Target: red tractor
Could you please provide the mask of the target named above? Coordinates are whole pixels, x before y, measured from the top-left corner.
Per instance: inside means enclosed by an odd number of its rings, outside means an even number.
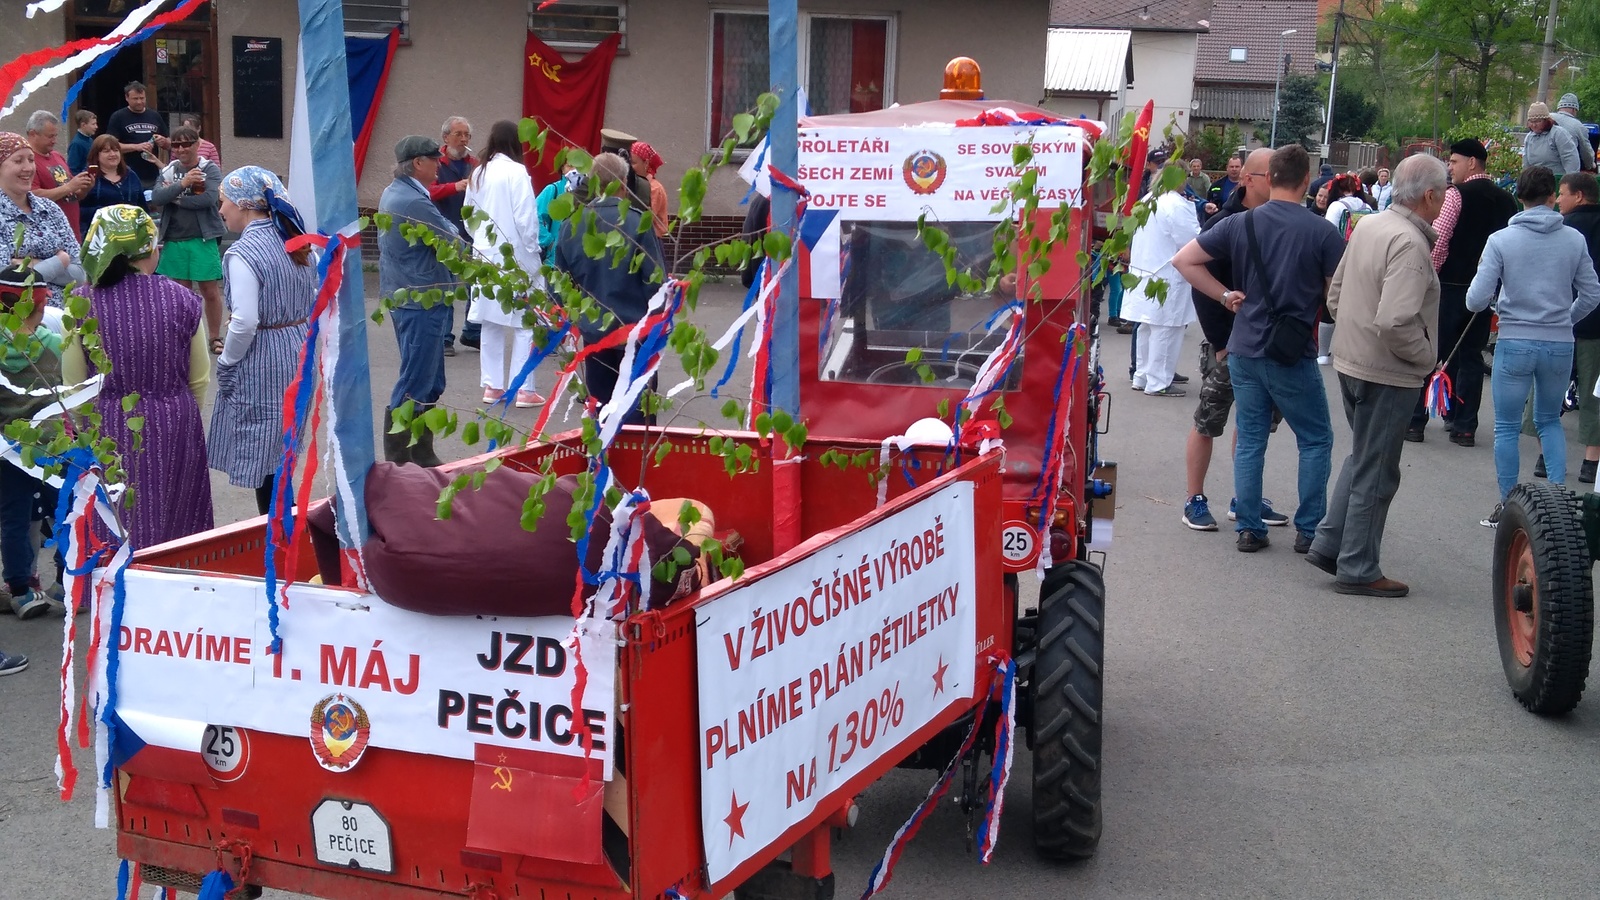
[[[1078,255],[1090,249],[1091,211],[1083,196],[1093,128],[1010,102],[950,99],[801,122],[801,181],[811,197],[801,228],[800,405],[810,436],[792,457],[754,434],[626,428],[608,461],[622,488],[700,500],[715,514],[715,530],[738,532],[747,569],[738,580],[710,580],[678,603],[575,629],[571,617],[426,616],[396,608],[300,551],[284,603],[270,608],[261,586],[264,520],[247,521],[136,555],[118,615],[102,637],[119,655],[119,741],[112,801],[120,855],[142,864],[143,881],[192,890],[219,868],[237,882],[331,898],[765,896],[832,896],[829,831],[851,819],[854,798],[893,766],[973,767],[964,793],[976,802],[976,752],[1009,756],[1009,715],[1032,748],[1033,835],[1040,854],[1058,860],[1091,856],[1100,836],[1105,579],[1089,557],[1098,521],[1109,531],[1109,489],[1096,479],[1101,393],[1095,313]],[[918,232],[917,217],[934,209],[959,268],[986,272],[1018,142],[1030,144],[1040,211],[1018,225],[1019,285],[962,294]],[[546,466],[563,475],[588,468],[579,434],[496,452],[508,478]],[[965,401],[960,441],[900,439],[922,418],[951,419]],[[1044,271],[1025,255],[1028,235],[1048,233],[1056,209],[1068,211]],[[1036,570],[1048,553],[1037,604],[1021,601],[1018,576]],[[729,479],[723,455],[731,446],[758,463]],[[455,472],[483,467],[482,457],[453,464]]]

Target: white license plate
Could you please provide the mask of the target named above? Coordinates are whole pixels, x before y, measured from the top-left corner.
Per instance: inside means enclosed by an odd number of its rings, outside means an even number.
[[[317,861],[328,865],[391,874],[394,870],[394,859],[390,829],[387,823],[373,807],[362,803],[325,798],[313,811],[311,822]]]

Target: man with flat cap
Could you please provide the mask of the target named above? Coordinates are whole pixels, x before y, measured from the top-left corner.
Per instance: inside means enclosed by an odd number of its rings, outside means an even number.
[[[1440,283],[1438,343],[1440,361],[1450,360],[1446,370],[1456,395],[1448,423],[1450,441],[1460,447],[1474,447],[1484,380],[1483,351],[1488,343],[1490,315],[1469,313],[1464,302],[1489,236],[1505,227],[1520,207],[1510,193],[1498,187],[1486,171],[1487,150],[1479,140],[1468,138],[1451,145],[1448,165],[1452,182],[1433,227],[1438,237],[1430,255]],[[1406,436],[1406,441],[1423,442],[1427,413],[1421,391]]]
[[[454,275],[440,262],[434,249],[421,242],[411,244],[401,231],[405,225],[423,225],[442,238],[460,241],[460,232],[432,201],[427,186],[435,182],[442,154],[438,140],[415,135],[402,138],[395,147],[396,165],[392,183],[382,192],[378,213],[391,217],[391,224],[378,235],[380,296],[391,299],[402,290],[418,294],[438,288],[448,293],[458,287]],[[439,400],[445,387],[445,340],[453,318],[448,298],[427,307],[413,295],[397,301],[390,315],[399,349],[399,373],[384,416],[384,458],[399,465],[410,461],[426,468],[442,464],[433,449],[433,434],[426,432],[412,444],[410,433],[388,434],[394,409],[409,401],[415,401],[414,416],[419,417]]]
[[[1551,117],[1556,126],[1565,129],[1575,140],[1580,159],[1580,167],[1583,171],[1596,172],[1596,156],[1587,127],[1578,116],[1579,100],[1576,94],[1568,92],[1558,100],[1556,111],[1552,113]]]

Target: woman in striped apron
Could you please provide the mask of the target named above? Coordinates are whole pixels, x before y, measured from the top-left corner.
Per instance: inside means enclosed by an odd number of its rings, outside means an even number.
[[[217,393],[209,436],[210,467],[227,473],[231,485],[255,489],[259,512],[266,514],[272,493],[276,462],[282,453],[283,399],[294,377],[318,283],[309,247],[290,254],[283,244],[305,231],[298,214],[287,201],[284,185],[272,172],[254,165],[235,170],[222,180],[221,214],[229,228],[241,235],[224,256],[224,291],[230,317],[217,367]]]

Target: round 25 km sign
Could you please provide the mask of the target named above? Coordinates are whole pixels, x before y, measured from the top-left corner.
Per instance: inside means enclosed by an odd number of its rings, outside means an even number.
[[[1040,552],[1040,545],[1037,531],[1029,524],[1020,520],[1007,520],[1002,527],[1002,555],[1007,569],[1018,571],[1030,568],[1036,563]]]
[[[249,735],[245,730],[229,726],[207,725],[203,734],[201,746],[202,759],[216,781],[225,783],[235,781],[244,775],[249,761]]]

